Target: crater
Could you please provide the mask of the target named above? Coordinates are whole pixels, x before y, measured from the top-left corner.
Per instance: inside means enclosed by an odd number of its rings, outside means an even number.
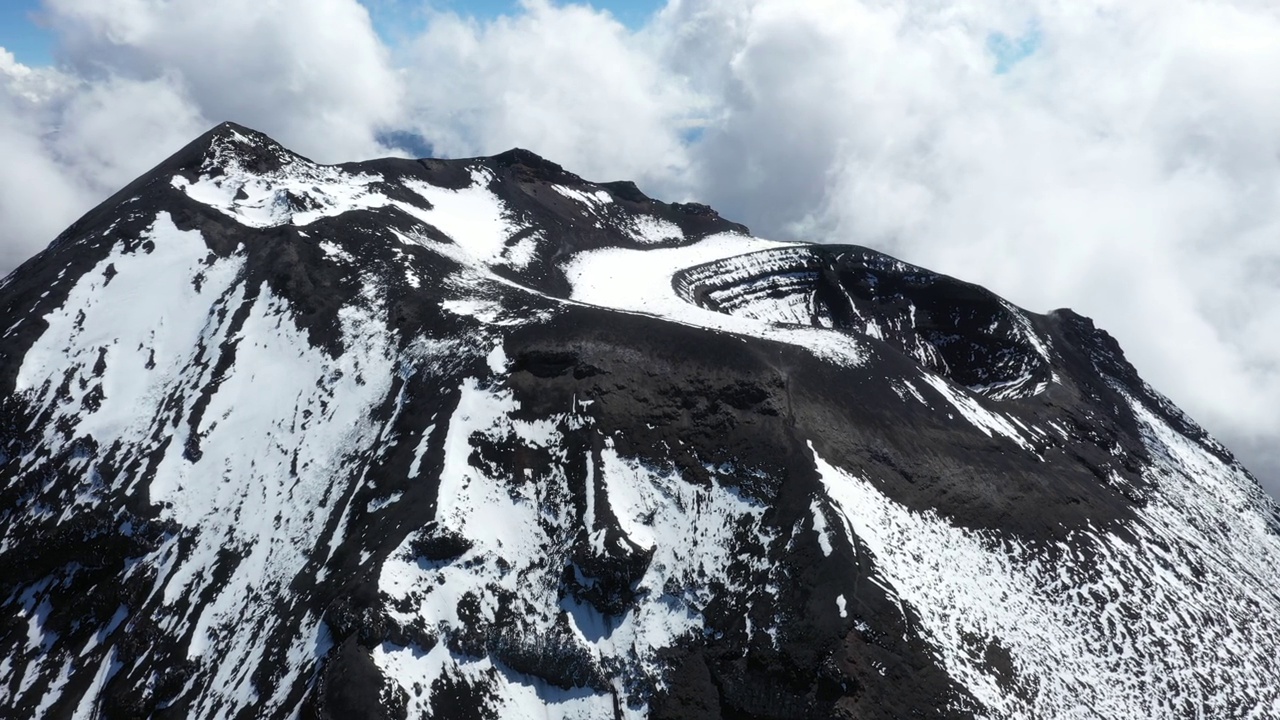
[[[708,310],[774,323],[826,328],[879,340],[899,350],[927,369],[994,400],[1006,400],[1040,394],[1054,377],[1048,342],[1038,334],[1029,315],[984,288],[920,268],[863,247],[844,245],[809,245],[757,251],[684,269],[673,275],[674,290],[686,301]]]

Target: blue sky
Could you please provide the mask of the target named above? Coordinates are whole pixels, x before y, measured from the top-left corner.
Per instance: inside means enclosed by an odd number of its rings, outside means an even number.
[[[48,64],[51,59],[51,35],[35,23],[33,16],[39,9],[39,0],[7,0],[0,4],[0,45],[15,55],[19,61],[29,65],[39,65]]]
[[[412,0],[360,0],[370,11],[378,31],[388,42],[395,42],[398,26],[414,33],[421,16],[420,9],[428,6],[485,19],[520,13],[519,0],[437,0],[431,3]],[[53,38],[51,33],[39,25],[40,0],[3,0],[0,4],[0,46],[11,52],[24,64],[34,66],[52,64]],[[618,20],[631,27],[637,27],[665,4],[665,0],[595,0],[586,4],[608,11]]]
[[[1000,74],[1006,74],[1016,65],[1037,52],[1043,43],[1043,34],[1038,24],[1031,23],[1020,36],[1013,37],[1000,33],[994,33],[988,37],[987,47],[996,60],[995,73]]]

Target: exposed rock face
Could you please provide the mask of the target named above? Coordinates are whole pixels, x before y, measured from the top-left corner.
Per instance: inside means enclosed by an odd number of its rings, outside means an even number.
[[[475,160],[388,160],[320,167],[245,128],[223,124],[108,200],[0,285],[0,714],[7,717],[518,718],[1274,717],[1280,714],[1280,513],[1224,448],[1137,377],[1113,339],[1073,312],[1028,313],[982,289],[858,247],[767,242],[703,206],[655,202],[628,182],[593,184],[523,149]]]

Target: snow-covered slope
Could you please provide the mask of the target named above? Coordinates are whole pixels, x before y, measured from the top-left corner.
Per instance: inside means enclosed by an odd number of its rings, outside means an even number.
[[[471,160],[389,160],[321,167],[242,127],[219,126],[86,216],[0,286],[0,717],[481,718],[1280,717],[1280,512],[1228,453],[1137,376],[1111,338],[1071,311],[1030,314],[981,289],[859,247],[763,241],[703,206],[659,203],[627,183],[592,184],[525,150]]]

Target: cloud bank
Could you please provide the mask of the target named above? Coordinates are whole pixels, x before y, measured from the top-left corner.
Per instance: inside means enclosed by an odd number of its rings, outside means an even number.
[[[443,156],[469,156],[525,146],[595,180],[635,179],[653,195],[706,202],[765,236],[863,244],[981,284],[1034,311],[1070,305],[1116,335],[1143,375],[1234,448],[1274,494],[1280,487],[1280,313],[1280,73],[1280,5],[1260,0],[970,0],[965,2],[865,0],[673,0],[644,26],[633,30],[593,7],[529,0],[517,14],[481,21],[397,0],[422,20],[390,43],[376,33],[366,8],[353,0],[232,0],[214,5],[194,0],[46,0],[44,15],[60,41],[58,68],[27,68],[0,51],[0,194],[0,273],[44,246],[76,216],[217,121],[229,118],[256,127],[317,160],[333,161],[412,151],[418,138]]]

